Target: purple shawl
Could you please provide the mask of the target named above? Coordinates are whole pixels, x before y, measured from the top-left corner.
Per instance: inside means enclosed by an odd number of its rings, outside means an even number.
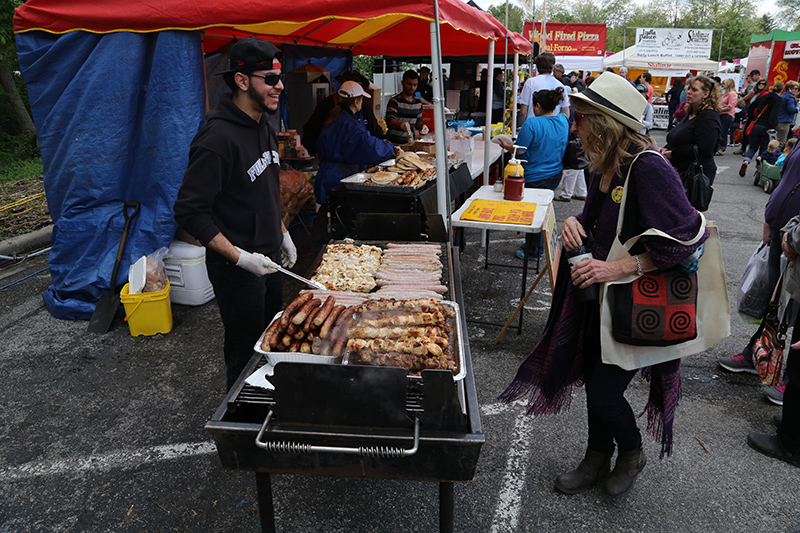
[[[583,385],[586,367],[584,344],[592,314],[597,312],[595,305],[580,302],[569,275],[569,266],[562,254],[550,311],[542,337],[518,370],[514,380],[498,398],[508,403],[528,395],[526,413],[534,415],[553,414],[569,407],[574,387]],[[671,166],[657,155],[642,155],[630,175],[636,192],[637,222],[641,232],[653,226],[684,241],[696,235],[700,221],[698,213],[689,204],[678,175]],[[674,416],[680,396],[680,359],[641,369],[641,376],[650,383],[649,397],[643,413],[648,415],[647,430],[661,442],[661,457],[671,454]],[[609,195],[605,199],[597,221],[593,254],[595,258],[605,259],[615,236],[619,206]],[[661,269],[677,264],[694,250],[663,239],[654,238],[645,241],[644,245],[657,267]],[[599,192],[600,175],[593,176],[582,219]],[[627,171],[627,166],[612,181],[609,191],[623,185]]]

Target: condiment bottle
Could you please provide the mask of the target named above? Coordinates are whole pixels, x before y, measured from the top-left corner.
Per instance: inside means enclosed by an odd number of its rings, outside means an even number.
[[[524,191],[525,181],[523,175],[519,172],[522,168],[520,164],[515,166],[519,167],[513,173],[504,178],[504,199],[512,201],[521,201],[524,196]],[[524,160],[519,160],[511,159],[515,162],[527,162]]]
[[[572,250],[565,252],[568,262],[571,268],[582,261],[592,259],[591,249],[593,245],[593,237],[591,232],[587,232],[587,236],[583,241],[582,245]],[[599,298],[598,284],[594,283],[584,288],[578,288],[578,297],[581,302],[588,302],[595,301]]]
[[[505,166],[503,174],[503,188],[504,186],[505,180],[508,176],[516,174],[523,175],[524,171],[520,163],[525,161],[515,159],[516,149],[524,149],[524,147],[516,145],[513,145],[514,149],[512,153],[508,164]]]

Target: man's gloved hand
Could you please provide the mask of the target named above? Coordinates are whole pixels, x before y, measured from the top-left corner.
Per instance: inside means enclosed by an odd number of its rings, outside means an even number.
[[[412,142],[414,138],[413,135],[412,128],[410,123],[404,122],[403,125],[408,137],[408,142]]]
[[[297,262],[297,250],[293,242],[289,233],[285,232],[283,235],[283,241],[281,246],[282,262],[282,267],[289,269]]]
[[[423,125],[420,131],[420,135],[427,135],[429,132],[429,128],[425,125]]]
[[[239,267],[257,276],[263,276],[269,274],[275,273],[277,265],[270,259],[259,253],[251,253],[237,248],[240,252],[240,256],[236,264]]]

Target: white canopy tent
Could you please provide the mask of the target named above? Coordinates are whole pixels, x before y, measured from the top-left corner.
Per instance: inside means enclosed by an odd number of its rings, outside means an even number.
[[[685,58],[655,57],[640,57],[636,56],[636,46],[633,45],[604,59],[602,66],[605,68],[618,68],[624,66],[630,69],[652,70],[650,69],[688,71],[686,70],[705,71],[717,71],[718,67],[718,62],[707,59]]]

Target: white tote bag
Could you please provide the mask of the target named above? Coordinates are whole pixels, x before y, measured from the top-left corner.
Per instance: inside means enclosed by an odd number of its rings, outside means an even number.
[[[614,364],[626,370],[632,370],[692,355],[703,351],[730,335],[730,309],[718,230],[714,221],[707,221],[701,212],[703,223],[697,235],[690,241],[681,241],[659,230],[651,228],[621,244],[619,237],[622,227],[631,168],[641,152],[630,165],[623,191],[617,227],[617,234],[606,261],[610,261],[631,257],[629,251],[640,238],[647,235],[659,236],[689,246],[699,241],[707,228],[711,234],[706,241],[704,254],[698,261],[697,281],[698,285],[696,320],[697,337],[682,344],[662,347],[636,346],[624,344],[615,340],[612,330],[613,295],[608,289],[610,285],[629,283],[640,277],[634,273],[612,282],[602,283],[600,289],[602,362],[609,364]]]

